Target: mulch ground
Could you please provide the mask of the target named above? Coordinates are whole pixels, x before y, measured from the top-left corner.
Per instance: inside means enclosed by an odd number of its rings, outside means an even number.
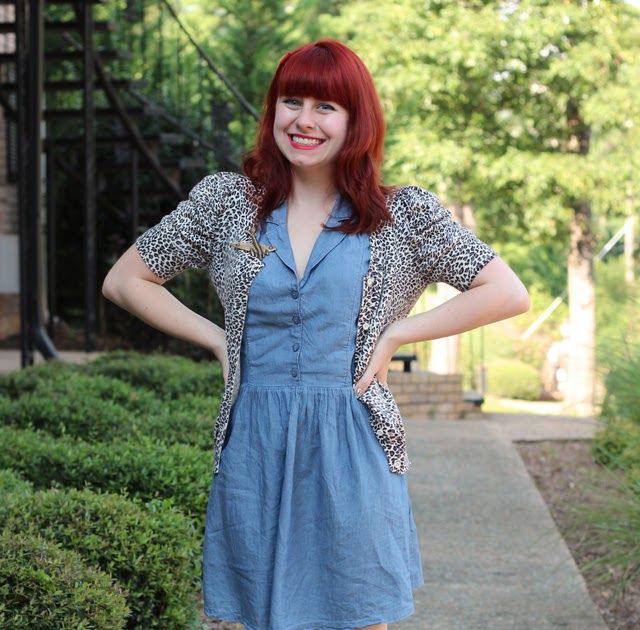
[[[607,567],[610,578],[603,582],[584,569],[587,564],[602,555],[602,551],[590,542],[589,529],[575,517],[576,512],[571,506],[594,507],[602,501],[603,493],[596,488],[613,489],[621,478],[595,463],[590,451],[592,444],[588,441],[547,441],[541,442],[516,444],[522,458],[539,491],[546,503],[555,522],[584,577],[591,596],[610,630],[638,630],[640,626],[640,580],[626,586],[621,596],[614,599],[616,580],[620,577],[614,569]]]

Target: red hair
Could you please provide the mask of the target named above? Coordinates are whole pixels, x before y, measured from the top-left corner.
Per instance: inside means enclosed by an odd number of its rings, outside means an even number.
[[[323,40],[300,47],[282,58],[266,94],[263,115],[258,128],[256,146],[242,164],[243,171],[261,191],[258,220],[261,224],[276,207],[283,203],[291,192],[292,178],[290,165],[277,146],[273,132],[277,98],[283,95],[316,98],[335,102],[346,109],[349,114],[347,136],[335,169],[336,184],[341,195],[351,202],[353,213],[352,220],[334,228],[350,233],[370,233],[384,222],[392,220],[384,198],[391,190],[382,186],[380,170],[383,158],[385,126],[382,110],[371,75],[361,59],[348,47],[335,40]]]

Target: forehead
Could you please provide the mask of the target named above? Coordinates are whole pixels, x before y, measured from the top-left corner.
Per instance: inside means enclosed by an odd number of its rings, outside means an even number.
[[[285,96],[309,97],[321,101],[332,101],[348,109],[353,100],[350,93],[350,87],[344,79],[335,64],[324,58],[312,59],[297,59],[295,55],[286,62],[278,81],[278,95]]]

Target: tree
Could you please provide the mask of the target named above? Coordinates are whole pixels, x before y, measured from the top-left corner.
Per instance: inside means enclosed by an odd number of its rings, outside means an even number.
[[[638,11],[622,2],[547,2],[536,0],[496,2],[436,0],[420,3],[403,0],[384,6],[370,0],[357,0],[346,5],[339,17],[331,19],[331,27],[360,52],[374,73],[388,117],[388,175],[436,189],[447,204],[472,204],[483,232],[495,242],[517,239],[530,245],[558,240],[567,243],[572,360],[570,366],[569,402],[580,412],[590,412],[594,388],[594,337],[595,307],[593,269],[594,243],[591,213],[613,214],[620,205],[620,186],[633,199],[639,192],[630,167],[619,168],[618,151],[626,150],[628,163],[637,164],[639,149],[630,142],[634,122],[624,104],[638,101],[637,80],[631,80],[638,56]]]

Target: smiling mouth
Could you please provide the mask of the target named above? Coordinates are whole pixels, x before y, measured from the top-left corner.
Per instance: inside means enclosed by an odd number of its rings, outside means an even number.
[[[313,147],[318,146],[324,142],[324,140],[320,139],[301,136],[290,134],[289,137],[293,144],[308,147]]]

